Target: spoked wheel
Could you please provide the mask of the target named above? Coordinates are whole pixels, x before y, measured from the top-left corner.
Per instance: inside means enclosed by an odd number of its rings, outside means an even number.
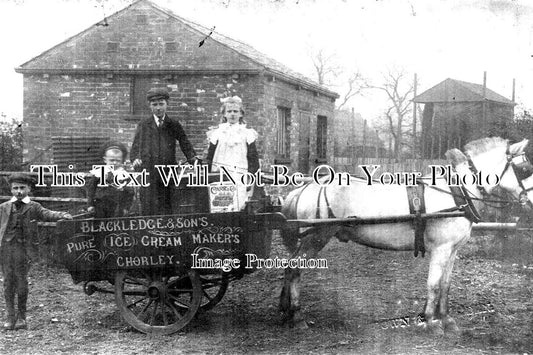
[[[200,307],[201,311],[207,311],[213,308],[217,304],[221,301],[227,290],[229,283],[229,277],[225,274],[208,274],[200,276],[202,286],[202,290],[203,296]]]
[[[115,296],[117,305],[125,321],[136,329],[144,333],[157,334],[171,334],[177,332],[188,324],[197,312],[203,297],[202,284],[199,276],[196,271],[191,270],[187,273],[179,276],[165,276],[158,272],[145,271],[133,273],[126,271],[117,272],[115,279]]]

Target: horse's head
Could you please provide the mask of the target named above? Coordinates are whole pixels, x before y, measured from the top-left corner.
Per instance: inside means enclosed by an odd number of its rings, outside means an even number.
[[[496,186],[494,177],[498,177],[500,187],[509,192],[523,204],[528,204],[528,207],[533,207],[531,200],[533,200],[533,167],[525,155],[524,150],[528,143],[528,139],[514,144],[509,144],[507,140],[495,137],[496,138],[485,138],[468,143],[465,147],[466,155],[470,165],[470,169],[481,177],[481,181],[477,181],[487,193],[490,193]],[[488,179],[483,178],[489,175],[493,177]]]

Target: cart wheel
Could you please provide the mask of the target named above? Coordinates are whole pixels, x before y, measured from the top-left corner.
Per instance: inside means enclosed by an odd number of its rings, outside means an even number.
[[[202,285],[203,296],[200,307],[201,311],[207,311],[213,308],[217,304],[221,301],[227,290],[229,283],[229,279],[227,274],[208,274],[206,275],[201,275],[200,277]]]
[[[169,277],[157,272],[143,271],[139,274],[130,272],[117,272],[115,279],[115,296],[117,305],[125,321],[136,329],[144,333],[157,334],[172,334],[183,328],[192,320],[198,309],[203,296],[201,281],[196,271],[190,270],[187,274]]]

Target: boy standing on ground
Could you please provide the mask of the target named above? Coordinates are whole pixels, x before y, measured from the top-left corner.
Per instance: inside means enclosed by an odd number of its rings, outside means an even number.
[[[26,306],[28,294],[28,283],[27,276],[29,268],[29,262],[28,253],[31,247],[36,244],[37,238],[35,226],[30,223],[34,220],[53,221],[64,219],[73,219],[69,213],[52,211],[43,207],[38,203],[30,200],[29,195],[34,180],[29,176],[22,173],[15,173],[8,178],[13,196],[9,201],[0,204],[0,264],[4,278],[4,294],[6,305],[7,320],[3,325],[4,330],[26,329]],[[18,317],[15,316],[15,294],[18,299]]]

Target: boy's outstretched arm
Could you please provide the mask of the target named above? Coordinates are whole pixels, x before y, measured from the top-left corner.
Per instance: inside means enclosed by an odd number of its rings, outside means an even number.
[[[53,211],[45,208],[40,204],[36,202],[32,202],[34,203],[33,209],[34,208],[35,217],[40,220],[45,221],[57,221],[63,219],[72,220],[72,216],[69,212]]]

